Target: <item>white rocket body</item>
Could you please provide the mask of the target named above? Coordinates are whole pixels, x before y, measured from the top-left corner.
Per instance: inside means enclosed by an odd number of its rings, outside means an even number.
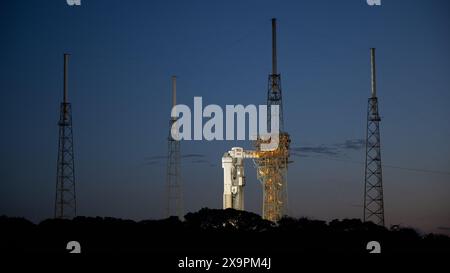
[[[222,167],[224,171],[224,182],[223,205],[223,209],[231,208],[239,210],[244,210],[244,188],[245,184],[244,163],[244,152],[243,148],[237,147],[233,147],[232,149],[224,154],[222,158]]]

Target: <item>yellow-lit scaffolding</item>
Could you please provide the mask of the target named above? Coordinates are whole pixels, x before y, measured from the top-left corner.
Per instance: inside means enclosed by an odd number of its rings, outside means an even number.
[[[289,156],[289,152],[290,138],[288,133],[282,132],[279,136],[279,143],[278,148],[272,151],[265,151],[261,149],[261,144],[270,142],[259,138],[255,142],[256,152],[257,156],[253,159],[257,169],[257,177],[260,181],[263,187],[263,218],[275,222],[282,218],[281,217],[287,213],[287,172]]]

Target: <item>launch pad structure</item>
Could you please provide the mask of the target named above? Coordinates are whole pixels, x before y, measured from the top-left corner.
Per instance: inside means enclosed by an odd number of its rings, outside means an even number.
[[[253,159],[257,172],[257,177],[263,188],[263,199],[262,214],[263,218],[275,222],[281,219],[287,212],[287,174],[289,155],[290,137],[288,133],[284,131],[282,95],[281,84],[281,76],[277,71],[276,32],[276,19],[272,18],[272,72],[269,76],[267,99],[267,129],[271,132],[272,106],[279,106],[279,111],[278,122],[280,130],[278,135],[279,141],[278,147],[273,150],[267,150],[262,148],[262,144],[269,143],[270,139],[265,141],[260,135],[254,143],[255,151],[246,151],[239,147],[234,147],[222,156],[222,166],[224,170],[224,185],[223,208],[232,208],[240,210],[244,210],[244,192],[245,180],[243,159],[248,158]]]
[[[254,160],[257,171],[257,177],[260,181],[263,187],[263,218],[275,222],[279,220],[282,216],[287,214],[287,173],[290,141],[289,134],[280,131],[278,148],[272,151],[265,151],[260,147],[265,141],[258,139],[255,144],[257,157],[255,155]]]

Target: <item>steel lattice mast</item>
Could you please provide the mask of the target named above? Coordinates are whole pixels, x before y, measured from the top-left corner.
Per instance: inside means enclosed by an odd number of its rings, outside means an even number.
[[[375,48],[371,48],[371,96],[368,100],[367,119],[366,151],[365,172],[364,206],[363,218],[364,222],[372,221],[373,223],[384,226],[384,205],[383,198],[382,175],[381,155],[380,134],[379,125],[381,120],[378,111],[378,102],[376,90],[375,50]]]
[[[183,210],[182,187],[180,173],[180,165],[181,161],[180,150],[180,141],[176,140],[172,137],[172,133],[175,135],[179,133],[173,128],[173,124],[177,121],[177,117],[171,116],[169,123],[170,127],[168,139],[167,171],[166,175],[167,199],[167,217],[176,216],[181,219],[183,216]],[[176,105],[176,76],[172,76],[172,106],[175,107]]]
[[[76,216],[76,201],[75,180],[74,157],[73,139],[72,120],[71,105],[68,101],[68,64],[69,54],[64,54],[64,92],[63,101],[60,106],[59,133],[59,138],[57,164],[57,171],[56,192],[54,217],[57,218],[69,219]]]
[[[269,76],[268,84],[267,103],[267,127],[271,132],[271,107],[275,105],[279,105],[279,126],[280,130],[279,137],[279,145],[277,149],[269,152],[261,150],[261,144],[263,141],[259,138],[256,142],[256,149],[259,155],[255,160],[257,168],[257,178],[261,181],[263,188],[263,218],[272,221],[278,221],[283,215],[287,214],[287,171],[289,155],[289,148],[290,140],[289,135],[284,130],[283,111],[281,81],[281,76],[277,71],[276,31],[276,19],[272,18],[272,72]]]

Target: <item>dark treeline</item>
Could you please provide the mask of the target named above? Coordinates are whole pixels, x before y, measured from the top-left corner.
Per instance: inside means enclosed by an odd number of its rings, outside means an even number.
[[[165,219],[136,221],[112,218],[90,217],[77,217],[72,220],[48,219],[36,225],[23,218],[0,217],[0,250],[4,252],[67,252],[66,245],[68,241],[79,241],[83,253],[120,252],[144,252],[184,254],[200,254],[205,253],[217,255],[233,253],[235,255],[249,254],[253,255],[273,253],[338,253],[367,254],[366,245],[368,241],[378,241],[381,245],[382,253],[392,254],[417,253],[450,253],[450,237],[432,234],[420,235],[413,229],[397,227],[389,229],[370,223],[363,223],[358,219],[335,220],[328,222],[303,218],[298,219],[285,217],[276,224],[262,219],[259,215],[245,211],[209,209],[205,208],[193,213],[187,213],[183,222],[175,217]]]

